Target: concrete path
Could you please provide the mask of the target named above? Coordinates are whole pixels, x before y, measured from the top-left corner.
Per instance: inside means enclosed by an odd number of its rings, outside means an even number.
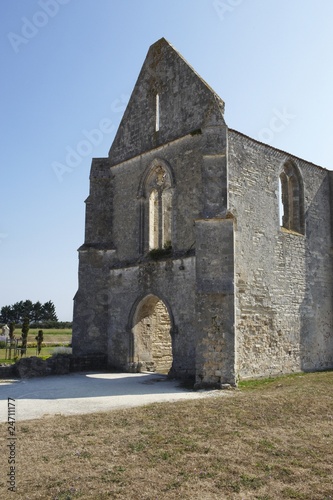
[[[213,396],[230,395],[229,391],[192,391],[181,388],[178,381],[169,381],[166,376],[158,374],[102,373],[74,373],[69,375],[55,376],[12,381],[0,381],[0,421],[5,422],[8,418],[8,398],[15,400],[15,421],[20,421],[54,415],[68,415],[92,413],[120,408],[139,406],[155,402],[185,400]]]

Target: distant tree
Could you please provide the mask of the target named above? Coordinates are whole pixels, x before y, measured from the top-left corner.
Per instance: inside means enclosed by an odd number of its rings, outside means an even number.
[[[15,324],[14,322],[10,322],[9,325],[9,336],[12,341],[14,338]]]
[[[0,317],[0,321],[5,324],[9,323],[12,319],[12,310],[11,306],[3,306],[1,309]]]
[[[56,321],[57,323],[58,319],[55,311],[55,307],[52,301],[47,301],[49,302],[44,303],[42,307],[43,309],[43,321]]]
[[[20,323],[24,315],[23,312],[24,311],[23,300],[12,305],[12,315],[13,313],[12,320],[16,323]]]
[[[37,323],[50,321],[57,322],[58,320],[55,310],[55,307],[52,301],[48,301],[43,304],[39,301],[34,303],[30,300],[26,300],[24,301],[20,301],[10,306],[2,306],[0,314],[0,322],[5,323],[13,322],[21,324],[23,322],[24,318],[28,318],[30,323],[31,322]]]
[[[43,330],[39,330],[38,333],[38,334],[35,338],[37,342],[37,352],[38,356],[40,354],[43,340]]]
[[[29,318],[27,317],[25,317],[23,321],[22,328],[22,339],[21,356],[22,358],[23,353],[26,353],[27,345],[27,340],[29,329]]]
[[[42,320],[43,312],[43,307],[40,301],[38,301],[32,305],[31,317],[31,321],[35,323],[37,323],[41,321]]]
[[[23,303],[22,314],[23,318],[28,318],[30,322],[31,321],[33,314],[33,308],[34,306],[31,300],[25,300]]]

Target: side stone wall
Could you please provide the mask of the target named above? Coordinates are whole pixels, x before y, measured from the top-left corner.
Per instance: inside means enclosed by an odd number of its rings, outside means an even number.
[[[279,220],[279,176],[284,163],[290,156],[246,137],[234,131],[229,131],[229,182],[230,210],[236,218],[235,244],[236,326],[237,335],[236,350],[238,375],[242,378],[307,370],[327,369],[333,366],[332,276],[330,196],[327,171],[291,156],[301,173],[304,185],[305,215],[305,236],[281,228]]]

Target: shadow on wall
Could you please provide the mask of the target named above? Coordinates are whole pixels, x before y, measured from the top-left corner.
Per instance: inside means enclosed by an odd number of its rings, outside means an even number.
[[[301,370],[306,371],[315,371],[328,369],[333,367],[333,302],[332,298],[333,286],[333,273],[331,243],[331,227],[330,186],[327,177],[324,177],[305,215],[305,270],[306,274],[305,283],[305,296],[300,308],[301,327],[300,344]]]

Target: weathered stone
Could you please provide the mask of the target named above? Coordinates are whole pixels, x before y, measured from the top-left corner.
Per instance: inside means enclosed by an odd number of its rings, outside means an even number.
[[[233,389],[233,386],[230,384],[221,384],[220,387],[222,390],[229,390]]]
[[[53,375],[59,375],[68,374],[70,371],[70,358],[67,356],[59,354],[47,359],[47,366]]]
[[[40,377],[50,375],[60,375],[69,373],[70,369],[70,357],[62,355],[57,355],[51,357],[44,360],[35,356],[23,358],[17,361],[15,365],[15,370],[17,375],[21,378],[27,378]]]
[[[227,127],[223,117],[224,103],[173,48],[166,40],[161,39],[150,48],[107,159],[93,159],[90,177],[90,193],[86,203],[86,221],[85,242],[79,250],[79,288],[74,301],[73,350],[75,360],[105,356],[109,367],[136,372],[140,370],[168,370],[173,377],[196,378],[195,388],[235,386],[239,378],[333,368],[333,276],[331,247],[333,174],[325,169],[249,138]],[[282,204],[284,208],[281,228],[278,212]]]
[[[28,378],[44,376],[49,374],[48,367],[46,361],[40,358],[35,356],[31,357],[23,358],[17,361],[15,366],[17,374],[20,378]]]
[[[16,374],[14,365],[5,364],[1,364],[3,365],[0,365],[0,379],[9,379],[16,376]]]

